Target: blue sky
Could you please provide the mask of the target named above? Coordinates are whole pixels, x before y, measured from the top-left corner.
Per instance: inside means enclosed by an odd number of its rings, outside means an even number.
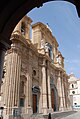
[[[79,78],[80,78],[80,18],[78,17],[76,9],[74,5],[68,2],[55,1],[53,2],[46,3],[42,6],[44,7],[36,8],[35,8],[27,14],[28,16],[32,18],[33,22],[32,24],[33,24],[40,21],[40,22],[44,22],[42,23],[47,24],[47,22],[52,30],[53,35],[55,36],[59,44],[59,48],[58,48],[61,52],[65,59],[65,67],[67,74],[69,74],[73,72],[76,77]]]

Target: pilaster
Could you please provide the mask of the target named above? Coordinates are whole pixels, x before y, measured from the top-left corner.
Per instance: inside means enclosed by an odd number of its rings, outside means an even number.
[[[58,77],[57,86],[59,99],[58,102],[59,100],[59,111],[63,111],[64,108],[63,101],[62,89],[61,82],[61,77],[60,70],[58,73]]]
[[[48,96],[49,106],[48,111],[51,112],[52,112],[51,101],[51,93],[50,80],[50,72],[49,61],[48,63],[47,70],[48,82]]]
[[[6,84],[5,98],[4,97],[5,101],[5,104],[7,108],[7,114],[12,114],[12,107],[19,107],[19,92],[20,82],[20,78],[21,64],[21,57],[19,51],[19,49],[14,46],[13,45],[11,49],[12,51],[12,52],[8,54],[7,55],[7,60],[6,73],[6,78],[5,76],[6,80],[5,84],[6,82],[5,86]]]
[[[28,82],[27,84],[28,88],[28,104],[27,107],[28,105],[27,110],[28,114],[32,114],[33,113],[32,108],[32,54],[29,50],[29,59],[28,72],[28,80],[27,78]]]
[[[41,66],[39,66],[39,80],[40,92],[39,105],[39,113],[43,113],[42,110],[42,87],[41,89],[42,85],[42,79],[41,72],[42,74],[41,70]]]
[[[47,84],[46,79],[46,63],[44,62],[46,62],[44,58],[43,62],[42,71],[42,105],[43,113],[46,114],[47,112],[47,91],[46,82]]]
[[[62,74],[62,80],[61,78],[62,82],[61,80],[62,91],[63,103],[64,110],[66,110],[66,103],[65,105],[66,101],[65,103],[65,97],[64,86],[64,82],[63,71]]]

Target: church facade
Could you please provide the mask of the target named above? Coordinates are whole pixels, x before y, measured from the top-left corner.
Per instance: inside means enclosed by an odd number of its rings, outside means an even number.
[[[76,77],[75,76],[73,73],[69,75],[69,79],[68,80],[69,84],[69,88],[70,102],[71,108],[74,110],[80,110],[80,79]]]
[[[20,109],[20,114],[24,115],[23,116],[28,114],[29,115],[37,113],[41,113],[46,114],[50,112],[59,111],[61,111],[69,109],[68,80],[68,76],[64,68],[64,58],[61,53],[58,49],[59,45],[56,39],[52,34],[52,32],[50,28],[46,25],[40,22],[36,23],[32,25],[32,30],[31,32],[31,27],[32,19],[27,16],[25,16],[17,25],[14,30],[11,36],[11,42],[12,40],[11,48],[6,52],[4,64],[4,72],[5,72],[3,76],[1,90],[1,97],[0,95],[1,105],[6,109],[5,113],[6,117],[9,117],[10,115],[14,115],[14,109]],[[32,39],[30,39],[30,33],[32,32]]]

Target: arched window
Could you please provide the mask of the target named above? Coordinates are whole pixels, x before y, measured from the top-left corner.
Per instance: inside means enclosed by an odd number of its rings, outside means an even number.
[[[74,85],[72,83],[72,88],[74,88]]]
[[[3,68],[3,73],[2,78],[6,77],[5,76],[5,72],[6,73],[4,69]]]
[[[20,98],[20,105],[19,103],[20,107],[24,107],[24,98]]]
[[[49,49],[48,50],[50,59],[51,57],[51,50]]]
[[[33,76],[36,76],[36,70],[33,70]]]
[[[24,93],[24,81],[21,81],[20,88],[20,94],[23,95]]]
[[[52,54],[53,55],[52,49],[52,45],[50,43],[46,42],[45,45],[45,51],[48,52],[50,58],[52,59],[53,58]]]
[[[21,24],[21,31],[22,35],[25,35],[25,23],[23,21]]]
[[[20,103],[19,101],[20,105],[19,103],[20,107],[24,107],[24,98],[25,100],[24,95],[24,81],[21,81],[20,84],[20,101],[19,99]]]

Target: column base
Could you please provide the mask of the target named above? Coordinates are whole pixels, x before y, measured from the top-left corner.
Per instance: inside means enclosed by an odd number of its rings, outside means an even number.
[[[32,107],[27,107],[27,114],[32,115],[33,114]]]
[[[47,109],[47,113],[52,113],[53,112],[52,108],[48,108],[50,109]]]
[[[65,110],[62,106],[61,108],[60,106],[59,111],[65,111]]]
[[[43,108],[43,112],[41,113],[46,114],[48,113],[48,109],[47,108]]]

